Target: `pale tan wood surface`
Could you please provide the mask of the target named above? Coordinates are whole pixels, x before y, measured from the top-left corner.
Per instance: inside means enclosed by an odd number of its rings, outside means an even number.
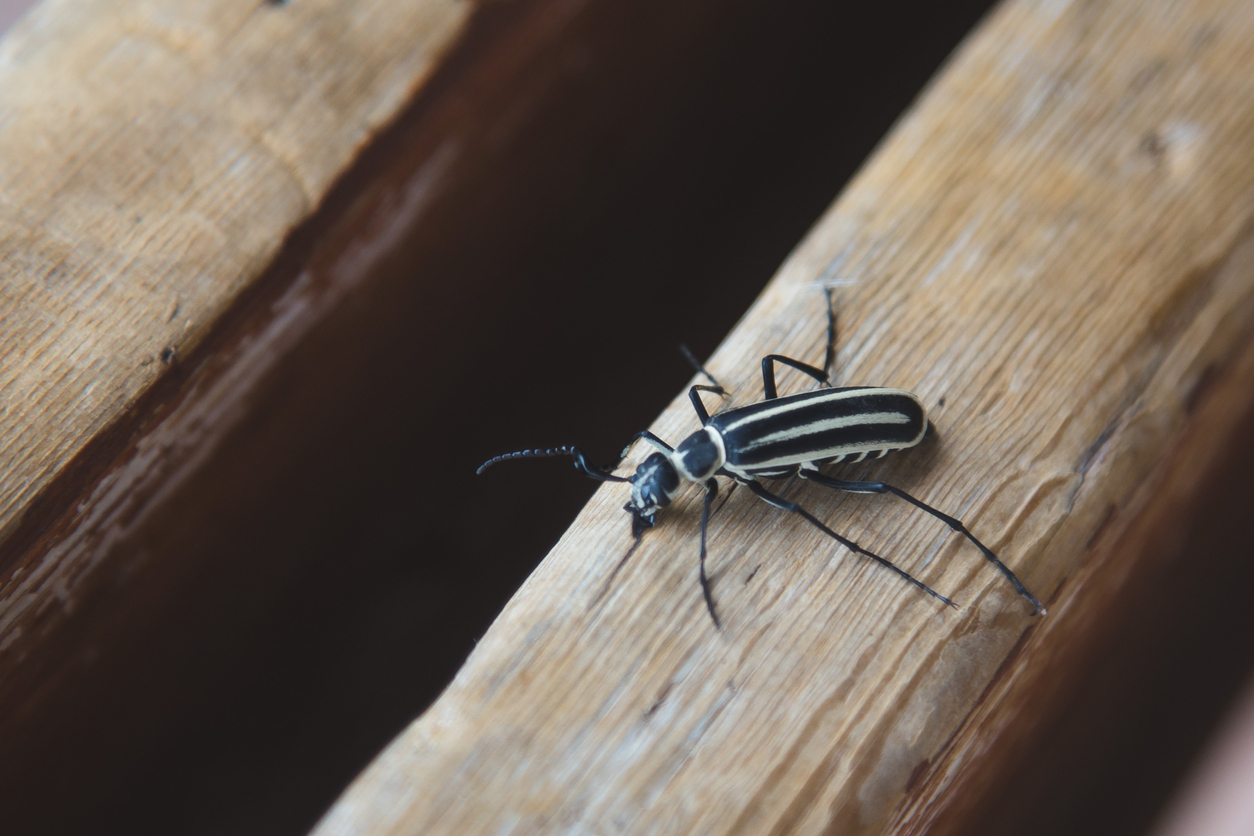
[[[0,265],[4,273],[0,336],[0,387],[4,409],[0,432],[0,537],[10,534],[31,502],[106,427],[123,415],[179,355],[191,353],[210,327],[271,262],[289,230],[311,214],[364,144],[410,99],[465,21],[469,6],[460,2],[302,3],[287,7],[245,1],[190,7],[182,3],[50,1],[29,13],[0,43]],[[44,554],[36,565],[8,566],[0,602],[0,649],[21,641],[42,607],[73,608],[75,580],[98,559],[102,545],[70,543]],[[162,451],[158,445],[83,501],[97,515],[119,514]],[[202,434],[230,424],[224,415],[201,415]],[[205,436],[165,440],[212,448]],[[282,350],[260,338],[252,349],[263,354]],[[288,318],[302,313],[296,296]]]
[[[1254,8],[1240,2],[1022,2],[1003,5],[965,46],[788,261],[708,366],[741,404],[758,398],[757,358],[771,351],[817,361],[822,356],[823,314],[817,282],[840,280],[841,381],[909,388],[931,407],[941,442],[845,473],[887,480],[962,518],[1011,565],[1052,611],[1039,620],[977,553],[926,516],[882,498],[840,498],[808,485],[782,488],[840,531],[897,561],[963,606],[951,612],[833,544],[800,522],[735,490],[712,519],[710,563],[724,630],[712,629],[695,581],[697,491],[686,493],[620,570],[630,540],[621,485],[604,486],[490,630],[447,692],[376,760],[321,822],[318,833],[675,832],[754,833],[962,832],[962,809],[990,788],[1039,725],[1053,694],[1067,690],[1068,660],[1084,649],[1085,631],[1131,576],[1188,556],[1188,546],[1167,536],[1194,489],[1249,417],[1254,371],[1249,348],[1254,312]],[[675,442],[695,427],[686,398],[678,397],[652,429]]]
[[[161,370],[156,361],[167,346],[189,352],[203,329],[272,257],[287,230],[312,211],[358,149],[408,99],[464,20],[467,4],[431,2],[362,4],[302,3],[290,8],[247,2],[215,4],[211,12],[177,3],[79,3],[55,0],[42,4],[5,38],[0,63],[0,152],[5,283],[3,345],[6,419],[0,427],[0,533],[10,529],[26,502],[117,408],[136,396]],[[137,158],[161,162],[145,180],[127,179],[145,168]],[[35,418],[41,415],[65,416],[53,427]]]

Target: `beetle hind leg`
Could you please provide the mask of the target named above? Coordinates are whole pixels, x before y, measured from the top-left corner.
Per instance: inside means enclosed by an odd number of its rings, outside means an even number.
[[[1038,599],[1028,591],[1012,570],[990,549],[971,533],[961,521],[944,513],[900,489],[882,482],[853,481],[836,479],[820,473],[816,470],[802,470],[801,477],[830,488],[846,492],[858,493],[893,494],[943,522],[953,531],[961,534],[978,548],[984,556],[1011,584],[1015,590],[1033,606],[1035,615],[1046,615],[1046,609]]]
[[[754,494],[767,503],[782,510],[797,514],[848,549],[872,560],[886,568],[927,594],[956,609],[958,605],[953,601],[930,587],[887,559],[864,548],[855,542],[838,534],[796,503],[779,496],[769,491],[756,480],[737,478],[737,481],[749,488]]]

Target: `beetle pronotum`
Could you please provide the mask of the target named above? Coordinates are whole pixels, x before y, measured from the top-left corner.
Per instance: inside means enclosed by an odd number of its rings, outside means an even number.
[[[709,415],[700,393],[727,394],[694,358],[690,358],[712,385],[693,385],[688,394],[702,426],[674,448],[647,430],[634,435],[615,464],[605,469],[590,465],[581,449],[571,446],[520,451],[492,458],[479,467],[478,473],[499,462],[521,458],[572,456],[578,469],[595,480],[631,483],[631,499],[623,508],[632,515],[635,538],[654,525],[657,512],[669,504],[688,481],[705,487],[700,534],[699,576],[705,604],[717,628],[720,624],[706,571],[707,532],[711,506],[719,488],[715,476],[727,477],[744,486],[763,501],[801,517],[850,550],[867,557],[953,608],[956,604],[883,557],[838,534],[801,506],[766,489],[758,479],[796,476],[843,492],[893,494],[945,523],[971,541],[1033,607],[1035,616],[1047,611],[997,555],[973,535],[961,521],[884,482],[839,480],[821,473],[820,465],[862,461],[919,445],[929,428],[926,410],[916,396],[903,390],[874,387],[831,388],[830,375],[835,359],[835,318],[828,290],[828,345],[823,370],[780,354],[762,358],[764,401]],[[793,367],[827,387],[782,398],[777,395],[775,364]],[[639,438],[657,448],[629,478],[612,474]]]

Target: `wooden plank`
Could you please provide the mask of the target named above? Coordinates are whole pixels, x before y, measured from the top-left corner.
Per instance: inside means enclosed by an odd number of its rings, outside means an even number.
[[[14,102],[0,128],[5,148],[6,367],[8,528],[0,548],[0,792],[7,830],[79,830],[135,770],[164,770],[171,716],[204,698],[194,692],[219,675],[249,677],[229,654],[250,646],[293,580],[308,580],[312,561],[331,563],[325,525],[378,469],[360,467],[362,447],[381,460],[396,444],[342,433],[351,420],[418,438],[435,423],[425,400],[452,367],[424,363],[422,386],[399,383],[393,361],[398,344],[420,359],[435,356],[441,337],[485,316],[484,287],[438,280],[452,241],[481,249],[491,231],[524,239],[588,167],[590,136],[640,112],[639,75],[616,70],[625,49],[644,54],[700,21],[706,3],[666,4],[668,28],[656,26],[656,5],[538,1],[503,4],[304,4],[291,20],[274,19],[296,5],[185,9],[185,4],[120,3],[98,13],[65,3],[43,6],[4,40],[5,95]],[[402,415],[360,415],[357,398],[389,388],[414,390]],[[297,523],[279,532],[230,525],[277,504]],[[284,504],[266,502],[312,472],[318,486]],[[590,111],[560,106],[607,90],[619,92]],[[189,665],[181,641],[214,638]],[[526,217],[498,218],[500,202]]]
[[[6,414],[0,428],[0,535],[9,539],[36,497],[107,427],[123,417],[179,356],[192,354],[208,330],[272,262],[287,233],[311,214],[365,142],[411,97],[466,20],[467,8],[457,3],[301,4],[292,8],[243,1],[187,10],[180,4],[54,2],[43,3],[4,39],[0,57],[0,189],[0,260],[6,276],[0,334]],[[90,568],[95,550],[66,543],[32,563],[8,563],[0,617],[0,648],[36,631],[40,609],[74,607],[74,578]],[[116,473],[88,502],[97,514],[122,516],[155,462],[149,454],[135,459],[128,472]],[[202,416],[205,434],[228,425],[217,416]],[[212,447],[208,438],[178,440]]]
[[[363,151],[418,94],[465,27],[471,8],[455,3],[298,4],[50,3],[31,11],[0,45],[0,259],[3,263],[0,447],[0,772],[7,830],[70,829],[134,767],[135,751],[156,746],[179,704],[168,691],[150,700],[132,662],[169,626],[168,611],[194,612],[223,635],[246,628],[247,597],[221,605],[203,568],[219,562],[251,596],[281,586],[291,564],[251,562],[246,573],[204,545],[225,499],[254,504],[294,455],[282,445],[305,430],[292,413],[322,414],[309,398],[275,402],[293,353],[352,292],[363,296],[390,250],[433,195],[433,173],[448,173],[438,142],[419,142],[384,187],[340,197],[335,220],[318,223],[318,246],[293,231],[308,223]],[[248,477],[204,478],[243,425],[251,429]],[[206,672],[180,678],[191,691]],[[260,433],[258,415],[281,426]]]
[[[43,4],[6,37],[0,61],[4,214],[0,235],[6,276],[3,328],[7,419],[0,429],[0,535],[11,532],[29,502],[116,414],[157,379],[168,351],[190,353],[212,323],[277,251],[287,230],[311,213],[366,139],[396,114],[464,24],[468,8],[458,3],[299,4],[293,8],[249,2],[218,4],[211,10],[133,3],[86,4],[57,0]],[[19,600],[44,579],[45,570],[28,566]],[[19,603],[5,614],[6,626],[25,609]],[[167,83],[141,87],[135,82],[158,77]],[[93,315],[107,303],[108,320]]]
[[[964,605],[951,613],[738,490],[721,506],[711,529],[712,568],[724,630],[712,630],[695,582],[696,492],[686,494],[620,569],[627,547],[622,486],[604,486],[490,630],[446,694],[375,761],[324,819],[317,832],[538,832],[615,829],[637,832],[960,832],[1076,685],[1103,619],[1133,577],[1153,578],[1189,556],[1188,544],[1167,535],[1197,516],[1198,489],[1249,423],[1254,387],[1254,152],[1254,11],[1233,0],[1107,3],[1007,3],[980,29],[785,265],[708,366],[744,402],[756,399],[756,359],[770,351],[821,358],[823,317],[815,282],[841,279],[842,380],[908,388],[930,405],[943,440],[914,454],[851,471],[896,483],[967,521],[1052,609],[1035,621],[1001,578],[956,538],[941,538],[935,521],[879,499],[835,497],[789,485],[784,492]],[[676,441],[694,427],[687,400],[679,396],[652,429]]]

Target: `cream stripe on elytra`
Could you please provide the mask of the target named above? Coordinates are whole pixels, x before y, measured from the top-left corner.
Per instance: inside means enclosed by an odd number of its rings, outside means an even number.
[[[913,398],[914,396],[901,390],[862,387],[854,389],[825,393],[821,396],[806,397],[804,402],[806,407],[815,407],[853,398],[865,396],[869,393],[878,394],[904,394]],[[760,421],[782,413],[793,411],[800,407],[793,399],[801,396],[778,398],[779,405],[773,408],[754,411],[751,415],[741,418],[721,428],[727,434],[746,423]]]
[[[911,417],[899,411],[888,412],[860,413],[819,420],[791,427],[761,436],[749,443],[742,445],[740,449],[746,452],[772,443],[843,428],[880,424],[901,425],[910,423]],[[880,445],[874,445],[866,449],[878,449]]]

